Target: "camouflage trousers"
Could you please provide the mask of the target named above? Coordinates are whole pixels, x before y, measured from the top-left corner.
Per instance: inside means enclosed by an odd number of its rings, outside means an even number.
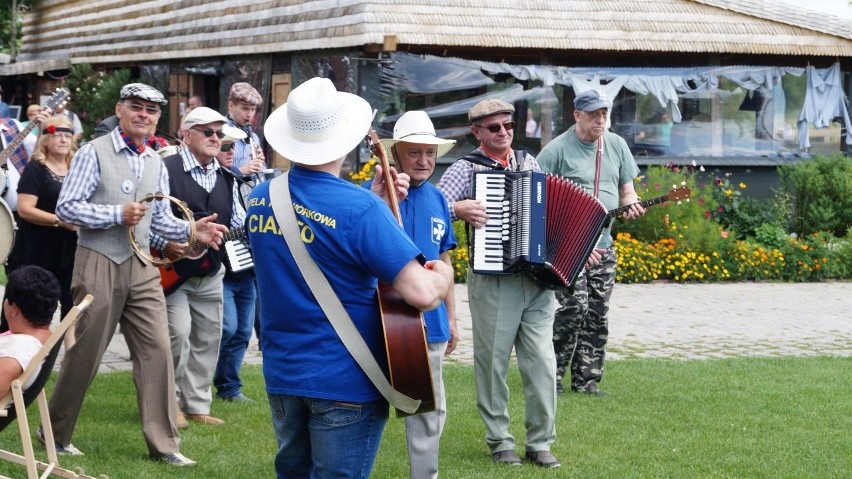
[[[559,305],[555,313],[553,339],[556,356],[558,383],[570,370],[571,390],[576,391],[595,391],[602,377],[606,344],[608,335],[608,315],[610,298],[615,282],[617,261],[617,257],[614,247],[610,247],[604,254],[600,264],[590,269],[586,269],[577,277],[574,294],[566,292],[556,294]]]

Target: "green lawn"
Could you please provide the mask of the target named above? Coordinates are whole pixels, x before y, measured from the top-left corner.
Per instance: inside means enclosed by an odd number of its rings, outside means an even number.
[[[516,469],[492,464],[483,440],[484,428],[476,410],[472,368],[458,365],[448,366],[445,376],[449,394],[449,417],[442,442],[441,477],[448,478],[732,478],[849,478],[852,465],[852,358],[817,357],[811,358],[736,359],[708,361],[638,360],[609,362],[603,387],[610,395],[602,399],[569,394],[559,399],[557,435],[553,450],[564,466],[560,470],[541,471],[528,464]],[[275,444],[259,368],[246,368],[247,394],[260,400],[249,407],[214,401],[213,413],[229,421],[222,427],[193,425],[182,431],[182,453],[200,462],[197,468],[179,470],[148,461],[135,404],[135,395],[129,373],[100,374],[88,396],[73,441],[87,456],[61,459],[63,466],[82,466],[90,475],[107,474],[113,478],[274,478],[272,462]],[[390,420],[372,476],[378,478],[407,478],[407,463],[402,420]],[[513,429],[519,444],[523,443],[523,414],[519,374],[515,367],[510,370]],[[18,449],[15,426],[0,433],[0,445]],[[2,465],[0,474],[24,478],[22,467]]]

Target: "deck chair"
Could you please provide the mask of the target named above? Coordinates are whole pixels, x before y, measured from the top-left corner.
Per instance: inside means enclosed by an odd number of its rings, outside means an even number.
[[[23,451],[23,455],[0,449],[0,459],[26,466],[28,479],[41,479],[49,477],[80,478],[96,479],[91,476],[86,475],[82,469],[70,470],[64,469],[59,466],[44,387],[51,373],[62,343],[62,339],[68,330],[73,328],[82,312],[88,308],[93,299],[93,295],[87,295],[84,299],[70,310],[50,336],[22,374],[12,382],[11,390],[0,402],[0,432],[17,418]],[[31,433],[25,408],[35,400],[37,400],[47,450],[48,462],[39,461],[35,457]],[[33,384],[24,392],[23,387],[41,363],[41,368]],[[9,479],[1,475],[0,479]],[[39,469],[44,473],[39,475]]]

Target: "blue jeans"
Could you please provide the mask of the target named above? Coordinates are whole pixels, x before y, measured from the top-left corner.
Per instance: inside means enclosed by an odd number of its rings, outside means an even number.
[[[274,461],[278,479],[295,478],[325,479],[369,478],[389,412],[387,401],[381,400],[364,403],[349,403],[287,395],[269,394],[268,397],[279,448]]]
[[[243,279],[225,278],[223,282],[223,311],[222,336],[218,360],[213,380],[219,397],[228,398],[238,395],[241,391],[242,384],[239,374],[244,356],[252,333],[255,315],[256,295],[255,277],[248,277]]]

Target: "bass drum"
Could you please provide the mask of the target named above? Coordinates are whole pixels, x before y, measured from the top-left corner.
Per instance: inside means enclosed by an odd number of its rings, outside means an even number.
[[[12,250],[14,244],[17,227],[13,214],[7,203],[0,198],[0,262],[5,263]]]
[[[0,197],[5,197],[9,187],[9,179],[7,173],[6,167],[0,167]]]

